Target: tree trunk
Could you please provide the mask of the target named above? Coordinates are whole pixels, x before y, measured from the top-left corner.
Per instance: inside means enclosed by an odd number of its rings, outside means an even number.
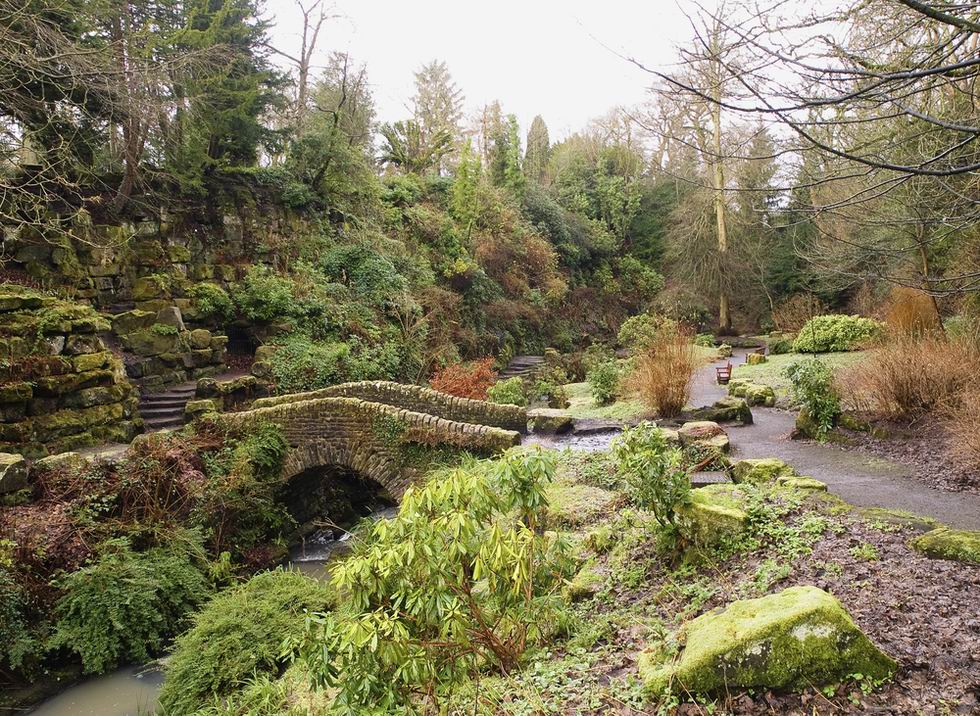
[[[721,153],[721,115],[720,100],[721,90],[719,77],[716,86],[716,96],[720,102],[713,103],[711,111],[713,130],[713,166],[714,200],[717,228],[719,259],[719,269],[721,273],[719,284],[719,333],[726,334],[732,330],[728,295],[726,281],[728,242],[725,209],[724,184],[724,172]]]

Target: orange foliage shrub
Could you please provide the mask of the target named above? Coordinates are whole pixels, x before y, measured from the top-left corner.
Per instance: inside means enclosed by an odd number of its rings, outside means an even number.
[[[772,320],[777,329],[783,332],[796,333],[812,318],[819,315],[823,315],[829,312],[825,304],[812,294],[801,294],[793,295],[779,304],[772,312]]]
[[[645,349],[636,356],[634,366],[628,379],[628,386],[645,405],[662,417],[673,417],[679,414],[689,400],[691,379],[700,362],[690,333],[679,330],[665,332],[649,343]]]
[[[429,381],[432,388],[441,392],[460,397],[482,400],[487,400],[487,390],[496,380],[496,372],[493,368],[494,359],[489,357],[478,361],[450,365],[436,372]]]
[[[941,320],[934,301],[931,297],[921,291],[905,287],[895,287],[889,294],[885,312],[885,322],[891,331],[901,334],[913,336],[919,336],[942,329]]]
[[[916,337],[905,334],[892,334],[883,344],[867,352],[863,360],[845,370],[838,379],[842,395],[848,396],[849,407],[891,418],[915,419],[931,412],[944,412],[957,405],[966,393],[977,389],[977,379],[980,372],[980,355],[973,346],[961,341],[951,341],[940,335]]]
[[[950,448],[954,461],[965,468],[973,470],[980,470],[980,391],[975,386],[974,389],[964,391],[957,402],[947,412],[947,427],[950,437]]]

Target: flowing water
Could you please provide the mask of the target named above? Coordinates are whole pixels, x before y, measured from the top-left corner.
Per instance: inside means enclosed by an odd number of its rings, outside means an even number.
[[[107,675],[87,679],[44,701],[30,713],[34,716],[149,716],[153,714],[164,678],[161,669],[129,666]],[[348,551],[351,532],[341,528],[323,528],[314,532],[290,549],[288,566],[316,579],[327,579],[329,564]],[[398,511],[396,506],[377,506],[365,519],[390,519]]]

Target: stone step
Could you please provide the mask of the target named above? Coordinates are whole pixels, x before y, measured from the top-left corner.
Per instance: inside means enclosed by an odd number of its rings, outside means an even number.
[[[143,393],[140,399],[146,401],[180,399],[192,399],[196,392],[196,389],[191,389],[187,390],[169,390],[157,393]]]
[[[703,471],[691,474],[690,478],[692,488],[703,487],[714,484],[725,484],[730,483],[728,476],[724,471]]]
[[[185,424],[185,418],[182,413],[180,416],[144,419],[144,425],[148,431],[152,431],[161,430],[167,428],[178,427]]]
[[[155,400],[141,400],[139,404],[140,410],[146,409],[169,408],[183,408],[190,400],[184,397],[174,397],[174,398]]]
[[[140,407],[139,413],[144,420],[162,417],[179,417],[184,415],[184,405],[178,406],[154,407]]]

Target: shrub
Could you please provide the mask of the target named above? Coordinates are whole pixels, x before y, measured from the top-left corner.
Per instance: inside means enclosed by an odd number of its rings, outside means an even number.
[[[506,404],[520,406],[526,406],[528,402],[527,396],[525,392],[523,381],[520,377],[513,377],[494,383],[487,391],[487,397],[490,402],[501,404]]]
[[[489,357],[484,359],[467,363],[450,365],[436,372],[430,380],[430,384],[433,389],[452,395],[486,401],[488,389],[493,385],[496,378],[496,372],[493,368],[494,359]]]
[[[775,355],[779,355],[792,352],[793,348],[793,343],[790,339],[784,338],[777,338],[767,342],[767,347],[770,354]]]
[[[703,334],[698,334],[694,340],[695,346],[711,348],[715,346],[715,335],[705,333]]]
[[[191,286],[188,290],[188,295],[192,300],[199,316],[202,320],[214,322],[220,324],[229,321],[234,317],[235,309],[234,304],[226,291],[219,286],[209,283],[199,283]]]
[[[570,565],[565,541],[537,529],[547,505],[543,487],[553,478],[554,464],[544,453],[512,451],[492,464],[473,464],[438,475],[422,486],[408,489],[395,519],[377,522],[360,534],[351,556],[333,567],[332,581],[345,596],[346,608],[311,621],[300,651],[310,670],[323,684],[337,689],[335,705],[341,713],[407,713],[419,694],[425,694],[433,705],[457,684],[480,673],[513,671],[525,649],[547,637],[564,604],[559,594]]]
[[[124,663],[142,663],[163,649],[168,638],[179,630],[186,616],[208,596],[210,589],[203,573],[189,559],[186,554],[159,547],[140,553],[133,552],[126,539],[115,539],[101,544],[96,562],[64,577],[58,585],[66,591],[55,607],[55,630],[49,642],[49,648],[67,648],[80,655],[85,673],[103,673]]]
[[[568,380],[567,374],[562,367],[552,367],[547,371],[537,374],[531,389],[531,401],[544,401],[551,408],[563,409],[568,407],[568,398],[564,387]]]
[[[790,380],[794,399],[801,405],[803,418],[814,427],[815,437],[822,440],[834,426],[841,412],[840,399],[834,387],[832,371],[817,358],[811,358],[791,364],[785,371],[786,377]]]
[[[636,357],[629,378],[629,385],[643,403],[663,417],[673,417],[680,413],[686,404],[690,394],[690,382],[699,364],[699,360],[689,335],[679,331],[666,331],[650,344]]]
[[[963,468],[974,472],[980,469],[980,390],[973,389],[962,393],[952,407],[948,409],[946,422],[950,437],[950,447],[952,456],[955,462]]]
[[[823,302],[811,294],[802,293],[791,296],[779,304],[772,312],[773,323],[779,331],[793,333],[797,332],[809,321],[813,318],[826,313],[827,308]]]
[[[42,646],[41,642],[31,628],[27,614],[29,605],[28,597],[8,570],[0,565],[0,672],[10,669],[16,672],[30,671],[41,654]]]
[[[895,287],[889,295],[885,313],[885,323],[891,332],[916,337],[939,331],[942,326],[935,300],[921,291],[904,287]]]
[[[272,355],[269,360],[273,378],[280,393],[299,392],[314,390],[347,381],[393,379],[399,376],[401,356],[396,347],[390,344],[374,348],[352,338],[345,342],[313,340],[303,334],[292,334]]]
[[[968,343],[941,338],[937,335],[915,338],[908,334],[894,334],[885,342],[871,351],[858,363],[843,371],[839,381],[843,392],[854,407],[892,418],[915,419],[933,411],[953,406],[964,391],[975,385],[980,374],[980,355],[974,347]]]
[[[298,308],[294,299],[294,282],[287,277],[275,274],[270,268],[260,265],[254,265],[249,268],[243,281],[234,293],[234,298],[244,316],[252,321],[267,322],[293,316]]]
[[[638,507],[651,511],[659,523],[666,528],[673,528],[675,524],[675,508],[686,500],[691,488],[689,475],[685,467],[682,451],[669,445],[663,433],[654,423],[644,422],[633,428],[626,429],[613,443],[613,453],[616,459],[618,472],[623,479],[627,495]]]
[[[620,375],[620,370],[616,359],[607,359],[595,365],[587,374],[587,381],[589,385],[591,394],[596,405],[604,405],[614,402],[618,394]]]
[[[882,325],[876,321],[858,316],[836,315],[823,315],[812,318],[804,325],[795,339],[793,347],[797,352],[810,353],[849,351],[864,347],[882,334]]]
[[[633,352],[639,352],[665,334],[677,332],[678,325],[675,321],[664,316],[649,314],[638,314],[625,320],[620,327],[617,338],[619,344]]]
[[[280,569],[257,575],[244,584],[223,591],[213,599],[194,617],[191,629],[177,639],[166,669],[166,678],[159,697],[162,710],[171,716],[191,715],[206,705],[219,703],[254,677],[265,675],[277,676],[288,662],[288,654],[284,655],[282,647],[285,640],[302,636],[304,615],[308,612],[323,612],[334,605],[333,591],[325,584],[299,573]]]

